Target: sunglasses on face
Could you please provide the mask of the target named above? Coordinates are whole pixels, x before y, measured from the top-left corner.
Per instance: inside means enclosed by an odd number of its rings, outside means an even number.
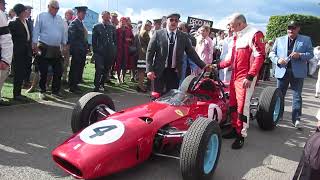
[[[289,30],[294,30],[298,27],[293,26],[289,26],[288,29]]]
[[[169,19],[171,23],[172,22],[178,22],[180,20],[176,19],[171,19],[173,18]]]

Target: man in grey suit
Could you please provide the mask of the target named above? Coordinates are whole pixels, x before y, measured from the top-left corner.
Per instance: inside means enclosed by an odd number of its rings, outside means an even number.
[[[104,11],[101,13],[103,22],[95,25],[94,24],[92,38],[93,56],[95,63],[95,71],[96,69],[94,83],[95,87],[93,91],[98,92],[101,86],[106,90],[104,85],[105,79],[110,84],[111,82],[108,76],[116,54],[117,47],[116,28],[111,24],[110,19],[110,14],[108,11]]]
[[[147,77],[151,80],[154,80],[154,91],[158,93],[162,94],[171,90],[172,89],[177,89],[179,85],[179,80],[181,76],[184,52],[201,68],[209,67],[201,60],[193,48],[187,34],[177,30],[180,15],[175,13],[167,16],[167,24],[166,28],[161,30],[155,31],[150,41],[147,49],[146,60]]]

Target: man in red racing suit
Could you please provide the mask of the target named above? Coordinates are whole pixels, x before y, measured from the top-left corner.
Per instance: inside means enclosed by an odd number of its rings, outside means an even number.
[[[241,149],[244,143],[244,139],[247,135],[247,129],[249,126],[250,109],[249,108],[251,99],[260,69],[265,59],[265,46],[263,33],[248,25],[247,25],[245,17],[241,14],[233,15],[229,25],[235,33],[232,48],[228,52],[227,58],[216,66],[219,70],[231,66],[232,68],[232,74],[230,84],[230,108],[233,130],[222,137],[230,139],[233,138],[237,138],[232,145],[232,149]]]

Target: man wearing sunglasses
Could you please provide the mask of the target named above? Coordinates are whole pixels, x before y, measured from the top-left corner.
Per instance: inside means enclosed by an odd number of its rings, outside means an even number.
[[[12,61],[13,49],[13,43],[11,37],[11,35],[9,31],[7,18],[4,12],[6,3],[5,0],[0,0],[0,56],[1,54],[0,63],[0,106],[5,105],[9,105],[9,103],[2,100],[1,97],[1,90],[6,79],[8,75],[9,67]]]
[[[289,83],[293,92],[292,115],[292,123],[297,129],[301,128],[300,120],[302,113],[302,96],[301,96],[303,85],[304,79],[307,75],[307,63],[313,56],[313,50],[311,41],[310,37],[301,35],[299,34],[300,28],[300,24],[296,21],[291,21],[287,27],[287,35],[277,38],[271,51],[269,56],[274,64],[276,64],[275,75],[277,79],[277,87],[280,88],[284,96],[287,91]]]
[[[162,94],[171,90],[172,89],[177,89],[179,85],[179,81],[182,75],[182,67],[184,52],[189,56],[192,61],[201,68],[206,67],[205,63],[201,60],[197,54],[192,46],[187,34],[182,32],[177,29],[179,21],[180,15],[175,13],[167,16],[166,24],[166,28],[154,32],[147,49],[146,59],[147,63],[146,70],[147,68],[147,76],[150,80],[154,80],[154,91],[158,93]]]

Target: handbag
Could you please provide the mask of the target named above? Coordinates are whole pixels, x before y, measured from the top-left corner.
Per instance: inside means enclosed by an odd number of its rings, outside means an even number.
[[[132,56],[136,54],[138,49],[137,48],[137,47],[131,45],[130,47],[129,45],[129,55]]]

